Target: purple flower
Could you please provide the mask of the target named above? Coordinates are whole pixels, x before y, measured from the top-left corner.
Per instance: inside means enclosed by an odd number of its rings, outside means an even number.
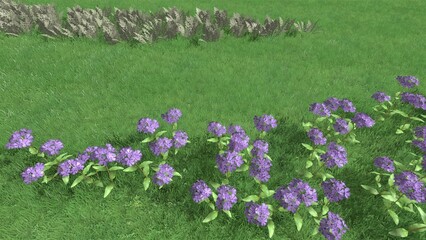
[[[399,191],[400,191],[405,194],[408,198],[417,202],[421,203],[426,201],[426,190],[423,184],[413,172],[406,171],[394,176],[395,181],[395,185],[398,186]]]
[[[197,180],[192,186],[191,190],[192,196],[194,202],[199,203],[204,200],[210,197],[212,193],[211,189],[208,186],[203,180]]]
[[[401,102],[408,103],[416,108],[426,110],[426,97],[420,94],[414,94],[406,92],[405,92],[401,94]]]
[[[157,128],[159,128],[159,124],[157,120],[148,118],[141,118],[138,123],[137,129],[139,133],[140,132],[152,134],[156,131]]]
[[[220,137],[226,133],[226,128],[219,123],[217,122],[210,122],[208,126],[208,131],[214,135],[218,137]]]
[[[107,144],[106,143],[105,148],[97,148],[95,152],[94,153],[95,158],[98,159],[99,166],[100,165],[108,166],[106,165],[110,162],[115,162],[116,160],[116,152],[115,148],[113,148],[111,144]]]
[[[411,88],[419,85],[419,80],[414,76],[397,76],[396,79],[400,84],[402,86],[406,88]]]
[[[395,168],[393,162],[394,161],[387,157],[379,157],[375,159],[374,164],[375,166],[384,170],[388,172],[394,172],[395,170]]]
[[[149,144],[150,148],[154,155],[158,156],[162,153],[166,153],[172,146],[173,145],[172,140],[166,137],[161,137],[163,138],[160,138],[156,141],[152,143]]]
[[[96,158],[95,154],[97,150],[100,147],[94,146],[95,147],[91,146],[89,147],[87,147],[84,152],[86,154],[89,156],[89,160],[95,160]]]
[[[317,115],[322,116],[327,116],[327,117],[331,115],[331,111],[330,110],[325,104],[321,103],[314,103],[310,105],[309,111],[310,111]]]
[[[225,153],[218,155],[220,154],[217,155],[216,160],[217,165],[220,172],[224,174],[228,172],[232,172],[234,171],[244,163],[242,156],[238,155],[238,153],[236,152],[230,151],[226,151]]]
[[[340,99],[333,97],[328,98],[326,101],[324,101],[325,106],[331,111],[337,111],[340,106],[340,102],[341,100]]]
[[[357,128],[361,128],[365,127],[369,128],[373,126],[375,123],[375,122],[371,117],[364,113],[356,113],[352,120],[356,125]]]
[[[254,141],[252,150],[251,151],[252,156],[263,157],[265,153],[268,153],[268,147],[269,147],[267,142],[259,139],[258,139]]]
[[[346,187],[345,183],[335,179],[333,178],[321,183],[324,193],[324,194],[330,202],[337,202],[341,200],[349,198],[350,194],[350,189]]]
[[[233,135],[231,134],[239,132],[241,133],[245,133],[245,131],[241,126],[237,125],[232,125],[232,123],[229,127],[228,125],[228,134]]]
[[[132,148],[128,147],[126,148],[122,148],[119,153],[117,157],[117,162],[119,162],[124,165],[130,167],[134,165],[139,161],[140,161],[142,157],[142,152],[141,154],[140,150],[132,150]]]
[[[426,153],[426,140],[421,141],[417,140],[413,140],[412,143],[415,146],[419,148],[421,148],[419,149],[425,153]]]
[[[355,106],[353,106],[353,103],[349,100],[345,98],[341,100],[340,105],[344,112],[355,112],[356,110]]]
[[[349,127],[348,123],[345,119],[339,118],[335,120],[337,121],[336,122],[333,126],[335,131],[342,135],[347,134],[349,131]]]
[[[328,214],[327,218],[325,218],[321,219],[319,228],[319,232],[321,232],[324,237],[328,240],[340,240],[345,232],[349,229],[342,218],[339,215],[332,212],[328,212]]]
[[[222,210],[227,211],[225,210],[230,210],[237,201],[236,190],[234,187],[227,185],[222,185],[218,187],[217,191],[218,191],[216,203],[216,208],[217,206],[218,210]]]
[[[176,108],[171,108],[166,114],[162,114],[161,116],[163,120],[170,124],[176,123],[182,115],[181,111],[180,110]]]
[[[371,97],[377,101],[381,103],[386,101],[390,101],[391,97],[387,95],[383,92],[378,91],[374,93]]]
[[[266,182],[269,180],[270,176],[269,172],[272,165],[272,162],[262,157],[254,157],[251,162],[250,169],[250,176],[254,177],[258,180],[262,182]]]
[[[166,184],[168,184],[172,181],[173,173],[174,175],[174,170],[170,165],[166,164],[161,164],[160,163],[158,172],[153,176],[153,183],[158,184],[156,185],[162,186]]]
[[[259,204],[254,203],[252,202],[248,202],[250,203],[246,203],[245,214],[249,223],[255,224],[259,226],[266,226],[270,213],[268,207],[265,203]]]
[[[87,153],[81,153],[83,154],[79,154],[76,159],[78,161],[83,165],[89,160],[90,160],[90,155]]]
[[[70,175],[74,175],[78,173],[80,171],[84,169],[84,165],[79,161],[74,159],[69,159],[59,164],[58,167],[57,171],[60,176],[65,177]]]
[[[188,136],[186,132],[182,131],[176,131],[173,137],[173,144],[174,148],[178,149],[186,145],[187,144]]]
[[[327,140],[323,135],[323,133],[320,129],[316,128],[311,128],[309,132],[307,134],[311,141],[316,145],[325,145],[327,141]]]
[[[313,203],[317,201],[317,194],[315,189],[310,187],[309,184],[299,179],[293,179],[288,186],[283,186],[278,188],[274,195],[274,199],[278,200],[283,208],[285,208],[295,214],[300,204],[303,203],[308,207]]]
[[[33,130],[31,130],[24,128],[17,131],[15,131],[11,136],[9,139],[9,141],[6,145],[6,149],[17,149],[29,147],[33,141],[33,136],[31,135],[32,131]]]
[[[232,151],[236,152],[240,152],[248,147],[250,138],[244,133],[237,132],[237,133],[232,134],[229,144],[229,150]]]
[[[425,140],[426,138],[426,126],[422,126],[420,127],[416,127],[414,131],[415,132],[415,136],[418,138],[421,138]]]
[[[36,181],[42,177],[44,176],[44,163],[36,163],[34,167],[30,167],[25,170],[25,171],[21,173],[21,176],[23,180],[26,184],[29,184]]]
[[[64,147],[62,142],[59,140],[50,140],[46,142],[40,147],[40,151],[45,153],[46,155],[51,156],[58,154],[63,147]]]
[[[325,165],[329,168],[336,166],[339,168],[343,167],[347,162],[347,153],[344,147],[339,145],[334,142],[331,142],[328,147],[328,151],[320,156],[321,160],[325,161]]]
[[[268,132],[269,131],[273,128],[276,128],[277,126],[277,122],[275,118],[271,115],[267,115],[265,114],[261,117],[255,116],[254,119],[254,123],[257,130],[260,131]]]

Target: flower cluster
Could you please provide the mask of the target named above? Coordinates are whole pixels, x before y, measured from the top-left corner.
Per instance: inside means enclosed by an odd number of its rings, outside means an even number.
[[[391,99],[391,97],[387,95],[383,92],[378,91],[374,93],[371,97],[377,101],[381,103],[386,101],[390,101]]]
[[[265,153],[266,155],[268,152],[268,148],[269,146],[267,142],[259,139],[258,139],[254,141],[252,150],[251,151],[252,156],[263,157]]]
[[[218,187],[217,191],[218,191],[216,203],[216,207],[220,210],[224,210],[225,211],[230,210],[237,201],[236,190],[234,187],[227,185],[222,185]]]
[[[314,103],[310,105],[309,111],[310,111],[317,115],[322,116],[327,116],[327,117],[331,115],[331,112],[329,108],[323,103]]]
[[[344,147],[339,145],[334,142],[331,142],[328,147],[328,151],[320,156],[321,160],[325,161],[325,165],[329,168],[336,166],[339,168],[343,167],[347,162],[347,155],[346,151]]]
[[[132,148],[128,147],[126,148],[122,148],[119,153],[117,157],[117,162],[118,162],[126,166],[130,167],[134,165],[139,161],[140,161],[142,157],[142,152],[141,154],[140,150],[132,150]]]
[[[361,128],[365,127],[369,128],[373,126],[375,123],[375,121],[368,115],[364,113],[356,113],[354,117],[351,120],[355,123],[357,128]]]
[[[268,207],[265,203],[259,204],[254,203],[252,202],[248,202],[250,203],[246,203],[245,214],[246,217],[249,223],[255,224],[259,226],[266,226],[270,213]]]
[[[269,180],[270,176],[269,172],[272,165],[272,162],[265,158],[261,157],[254,157],[251,162],[250,169],[250,176],[254,177],[258,180],[262,182],[266,182]]]
[[[226,133],[226,127],[222,126],[220,123],[216,122],[210,122],[208,126],[208,131],[214,135],[218,137],[220,137]]]
[[[9,141],[6,145],[6,149],[17,149],[29,147],[33,141],[33,136],[31,135],[32,131],[33,130],[31,130],[24,128],[17,131],[15,131],[11,136],[9,139]]]
[[[245,133],[244,129],[241,126],[237,125],[232,125],[232,124],[229,126],[228,127],[227,133],[231,135],[238,132],[243,133]]]
[[[138,123],[137,129],[139,133],[140,132],[152,134],[156,131],[157,128],[159,128],[159,124],[157,120],[148,118],[141,118]]]
[[[323,136],[323,132],[320,129],[316,128],[311,128],[309,132],[307,134],[310,139],[314,144],[315,145],[325,145],[327,141],[327,139]]]
[[[157,172],[153,177],[153,183],[158,184],[156,185],[162,186],[171,182],[174,172],[174,168],[167,164],[161,164],[159,165],[159,169]]]
[[[343,135],[348,133],[349,131],[349,127],[348,123],[345,119],[339,118],[337,120],[336,118],[336,123],[334,124],[333,125],[334,130],[340,134]]]
[[[397,185],[399,190],[400,191],[406,195],[410,199],[420,203],[425,202],[426,202],[426,188],[424,187],[422,182],[418,179],[417,175],[412,172],[408,171],[404,171],[394,177],[396,187]]]
[[[272,129],[277,127],[277,122],[275,118],[271,115],[267,115],[265,114],[260,117],[256,116],[254,118],[254,122],[255,126],[258,131],[262,131],[267,132],[271,130]]]
[[[425,153],[426,153],[426,139],[422,140],[414,140],[413,139],[412,144],[415,146],[419,148],[420,148],[421,151]]]
[[[238,153],[233,151],[226,151],[226,152],[222,154],[218,154],[216,157],[216,161],[219,171],[225,174],[229,172],[233,172],[234,171],[244,163],[242,156],[238,155]]]
[[[177,149],[181,148],[187,144],[188,136],[186,132],[182,131],[176,131],[173,137],[173,147]]]
[[[115,162],[116,160],[116,149],[110,144],[105,144],[107,145],[103,148],[99,147],[96,149],[94,153],[94,157],[98,160],[98,164],[106,166],[109,162]]]
[[[158,140],[149,144],[150,149],[153,153],[154,155],[158,156],[162,153],[166,153],[172,146],[173,145],[172,140],[166,137],[161,137],[163,138],[156,139]]]
[[[426,126],[420,126],[422,127],[418,126],[420,127],[416,127],[414,131],[416,137],[419,138],[426,139]]]
[[[192,186],[190,192],[191,190],[193,200],[194,202],[199,203],[204,200],[208,198],[212,195],[212,191],[208,186],[203,180],[197,180]]]
[[[335,179],[333,178],[321,183],[321,187],[322,186],[324,193],[324,195],[328,198],[330,202],[337,202],[341,200],[349,198],[350,194],[350,189],[346,187],[345,183]]]
[[[420,94],[415,94],[407,92],[405,92],[401,94],[401,102],[406,103],[407,103],[414,106],[415,108],[420,109],[426,110],[426,97]]]
[[[317,193],[315,189],[310,187],[309,184],[299,179],[293,179],[287,186],[283,186],[278,188],[274,195],[274,199],[278,200],[281,206],[294,213],[296,212],[300,204],[303,203],[309,207],[313,203],[317,201]]]
[[[180,118],[182,115],[181,111],[180,110],[176,108],[171,108],[166,114],[162,114],[161,116],[163,120],[170,124],[176,123]]]
[[[394,163],[393,165],[393,160],[387,157],[379,157],[374,160],[374,165],[379,168],[383,169],[385,171],[390,172],[394,172],[395,170]]]
[[[77,159],[69,159],[59,164],[57,171],[60,176],[65,177],[70,175],[74,175],[84,169],[84,163],[83,163]]]
[[[309,111],[313,112],[315,114],[320,116],[327,117],[331,116],[332,111],[337,111],[339,107],[345,112],[354,112],[357,110],[356,109],[351,101],[345,98],[344,99],[340,99],[332,97],[326,100],[322,103],[314,103],[310,105]]]
[[[250,138],[244,133],[238,132],[232,134],[229,144],[229,150],[232,151],[236,152],[240,152],[248,147]]]
[[[406,88],[411,88],[419,85],[419,81],[416,77],[412,76],[397,76],[396,79],[400,84],[402,86]]]
[[[45,153],[46,155],[51,156],[58,154],[63,147],[64,147],[62,142],[59,140],[50,140],[46,142],[40,147],[40,151]]]
[[[329,240],[340,240],[346,231],[349,229],[342,218],[339,215],[332,212],[328,212],[327,218],[323,218],[320,222],[319,232],[321,232],[326,239]]]
[[[30,167],[25,170],[21,175],[23,179],[23,181],[27,184],[29,184],[39,179],[44,176],[44,164],[42,163],[36,163],[34,167]]]

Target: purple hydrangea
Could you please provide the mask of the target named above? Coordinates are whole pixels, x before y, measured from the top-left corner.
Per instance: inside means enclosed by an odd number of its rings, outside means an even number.
[[[426,126],[422,126],[420,127],[416,127],[414,131],[415,135],[417,138],[421,138],[425,140],[426,138]]]
[[[265,114],[260,117],[256,116],[254,118],[254,122],[255,126],[258,131],[262,131],[267,132],[271,130],[272,129],[277,127],[277,122],[275,118],[271,115],[267,115]]]
[[[249,223],[255,224],[259,226],[266,226],[270,213],[268,207],[265,203],[259,204],[254,203],[249,201],[246,205],[245,212],[244,212],[247,219]]]
[[[233,134],[238,132],[243,133],[245,133],[245,131],[241,126],[237,125],[232,125],[232,123],[229,127],[228,125],[228,134],[232,135]]]
[[[254,157],[251,162],[250,167],[250,176],[254,177],[258,180],[262,182],[266,182],[269,180],[270,176],[269,172],[272,165],[272,162],[265,158],[261,157]]]
[[[173,145],[172,140],[166,137],[161,137],[163,138],[160,138],[156,141],[149,144],[150,149],[153,153],[154,155],[158,156],[162,153],[166,153],[172,146]]]
[[[319,129],[317,128],[311,128],[308,132],[307,134],[310,139],[314,144],[315,145],[325,145],[327,141],[327,139],[323,136],[323,132]]]
[[[59,153],[62,148],[63,150],[64,145],[63,144],[60,140],[53,140],[53,139],[46,142],[40,147],[40,151],[44,153],[49,156],[51,156],[55,155]]]
[[[349,100],[345,98],[341,100],[340,105],[344,112],[355,112],[356,110],[355,106],[353,106],[353,103]]]
[[[390,101],[391,99],[391,97],[387,95],[383,92],[378,91],[374,93],[371,97],[377,101],[381,103],[386,101]]]
[[[426,201],[426,189],[423,185],[423,184],[419,179],[416,174],[412,172],[406,171],[394,176],[395,183],[396,187],[397,185],[399,190],[400,191],[405,194],[408,198],[417,202],[421,203]]]
[[[237,133],[232,134],[229,144],[229,150],[232,151],[236,152],[240,152],[248,147],[250,138],[244,133],[237,132]]]
[[[219,210],[223,210],[225,211],[230,210],[237,201],[236,190],[234,187],[227,185],[220,185],[217,190],[218,192],[216,202],[216,206]]]
[[[333,178],[321,183],[324,193],[324,194],[330,202],[337,202],[341,200],[349,198],[350,194],[350,189],[346,187],[345,183],[335,179]]]
[[[105,166],[110,162],[115,162],[116,160],[116,149],[110,144],[106,144],[104,148],[102,148],[98,147],[94,153],[95,159],[99,159],[98,160],[99,165],[103,165]]]
[[[310,105],[309,111],[310,111],[317,115],[322,116],[327,116],[327,117],[331,115],[331,111],[330,110],[324,103],[314,103]]]
[[[159,165],[159,169],[157,172],[153,177],[153,183],[158,184],[156,185],[162,186],[166,184],[169,184],[172,180],[172,179],[174,172],[174,168],[167,164],[161,164]]]
[[[336,123],[334,124],[333,125],[334,130],[340,134],[343,135],[348,133],[349,131],[349,126],[348,122],[345,119],[339,118],[337,120],[336,118]]]
[[[325,161],[325,165],[329,168],[336,166],[339,168],[343,167],[347,162],[347,153],[344,147],[339,145],[334,142],[331,142],[328,147],[328,151],[320,156],[321,160]]]
[[[402,86],[406,88],[411,88],[419,85],[419,80],[414,76],[397,76],[396,79],[400,84]]]
[[[119,153],[117,157],[117,162],[118,162],[126,166],[130,167],[134,165],[139,161],[140,161],[142,157],[142,152],[141,154],[140,150],[132,150],[132,148],[128,147],[126,148],[122,148]]]
[[[44,163],[36,163],[34,167],[30,167],[21,173],[21,176],[23,180],[26,184],[29,184],[36,181],[42,177],[44,176]]]
[[[356,113],[352,120],[356,125],[357,128],[361,128],[365,127],[369,128],[373,126],[375,123],[375,121],[368,115],[364,113]]]
[[[303,203],[308,207],[313,203],[317,201],[317,194],[315,189],[310,187],[309,184],[299,179],[293,179],[287,186],[283,186],[278,188],[274,195],[274,199],[278,200],[283,208],[285,208],[295,214],[300,204]]]
[[[412,144],[415,146],[419,148],[420,148],[421,151],[425,153],[426,153],[426,140],[421,141],[419,140],[414,140],[413,139]]]
[[[152,134],[156,131],[157,128],[159,128],[159,124],[157,120],[148,118],[141,118],[138,123],[137,129],[139,133],[140,132]]]
[[[393,160],[387,157],[379,157],[374,160],[374,165],[379,168],[383,169],[385,171],[390,172],[394,172],[395,170],[394,163],[393,165]]]
[[[90,160],[90,155],[87,153],[81,153],[83,154],[79,154],[76,159],[78,161],[83,165],[89,160]]]
[[[171,108],[166,114],[162,114],[161,116],[163,120],[170,124],[176,123],[182,115],[181,111],[180,110],[176,108]]]
[[[216,160],[217,165],[220,172],[224,174],[235,171],[237,168],[241,166],[244,162],[241,155],[240,157],[237,152],[230,151],[226,151],[225,153],[218,155],[220,154],[217,155]]]
[[[94,146],[89,146],[91,147],[87,147],[84,152],[86,154],[89,156],[89,160],[95,160],[96,158],[95,154],[97,150],[100,147]]]
[[[327,217],[320,220],[319,232],[328,240],[340,240],[345,233],[349,229],[342,218],[339,215],[329,211]]]
[[[405,92],[401,94],[401,102],[408,103],[416,108],[426,110],[426,97],[420,94],[414,94],[406,92]]]
[[[264,154],[268,153],[268,148],[269,146],[267,142],[259,139],[258,139],[254,141],[252,150],[251,151],[252,156],[263,157],[264,155]]]
[[[210,122],[208,126],[208,131],[214,135],[218,137],[220,137],[226,133],[226,127],[217,122]]]
[[[324,100],[324,105],[331,111],[337,111],[340,106],[340,102],[341,100],[337,98],[333,97],[328,98],[325,102]]]
[[[17,149],[29,147],[33,141],[33,136],[31,135],[32,131],[33,130],[31,130],[24,128],[17,131],[15,131],[11,136],[9,139],[9,141],[6,145],[6,149]]]
[[[212,191],[208,186],[203,180],[198,180],[192,185],[191,189],[192,197],[194,202],[199,203],[204,200],[208,198],[212,195]]]
[[[65,177],[70,175],[74,175],[78,173],[80,171],[84,169],[84,165],[79,161],[75,159],[69,159],[59,164],[58,167],[57,171],[60,176]]]
[[[177,149],[178,149],[186,145],[187,144],[188,136],[186,132],[182,131],[176,131],[173,137],[173,147]]]

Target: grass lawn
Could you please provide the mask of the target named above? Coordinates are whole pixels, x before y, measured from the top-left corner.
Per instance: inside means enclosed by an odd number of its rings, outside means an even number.
[[[268,230],[246,222],[243,203],[239,202],[232,210],[236,220],[231,220],[222,212],[214,222],[206,224],[201,223],[210,211],[207,205],[197,205],[191,199],[189,188],[197,179],[220,181],[222,175],[214,168],[217,149],[214,144],[207,143],[207,126],[210,121],[241,125],[253,140],[257,133],[252,120],[255,115],[270,114],[279,119],[278,128],[267,135],[273,164],[269,189],[287,184],[297,175],[296,170],[303,169],[308,153],[300,143],[310,143],[301,125],[301,121],[313,121],[314,115],[308,111],[309,104],[324,101],[327,97],[349,98],[360,112],[365,112],[374,118],[378,116],[371,108],[377,103],[370,96],[377,91],[383,91],[392,96],[402,89],[394,78],[398,75],[414,75],[420,79],[419,92],[426,94],[426,69],[424,63],[426,55],[426,32],[421,30],[426,17],[421,9],[426,9],[426,1],[368,0],[348,1],[278,0],[202,1],[187,0],[149,1],[120,1],[80,0],[76,1],[26,0],[26,4],[54,4],[60,12],[77,5],[84,8],[105,7],[132,8],[144,11],[157,11],[163,7],[175,7],[194,13],[196,7],[213,12],[213,7],[254,17],[263,23],[265,16],[318,21],[319,31],[295,37],[281,36],[261,39],[254,42],[227,36],[216,42],[192,46],[183,38],[146,45],[131,46],[125,42],[112,46],[88,39],[44,40],[39,36],[26,35],[15,38],[0,34],[0,146],[4,146],[13,132],[25,127],[33,131],[35,147],[50,139],[61,139],[65,146],[61,152],[75,153],[83,151],[88,146],[100,146],[108,142],[118,147],[130,145],[136,147],[143,136],[135,131],[138,120],[144,116],[159,120],[161,129],[172,130],[159,116],[175,106],[183,112],[178,128],[188,133],[191,143],[169,162],[184,178],[175,178],[172,184],[160,190],[151,187],[146,193],[143,189],[141,174],[119,174],[116,187],[108,198],[102,198],[103,189],[84,184],[71,189],[58,180],[45,184],[24,185],[19,174],[38,160],[26,157],[26,151],[0,151],[7,157],[0,162],[0,239],[268,239]],[[339,214],[350,228],[342,239],[394,239],[386,233],[396,227],[382,207],[382,200],[361,188],[360,184],[373,185],[374,179],[368,172],[374,171],[373,158],[386,155],[401,162],[412,160],[406,152],[415,150],[403,141],[412,136],[393,134],[402,121],[396,118],[386,122],[379,122],[371,129],[359,129],[357,137],[361,144],[347,146],[349,164],[333,173],[336,178],[345,182],[351,191],[351,198],[332,205],[329,210]],[[306,211],[302,212],[305,222],[299,233],[290,214],[274,213],[275,239],[320,239],[309,236],[315,224]],[[237,188],[239,198],[258,193],[254,181],[244,173],[231,176],[231,184]],[[422,220],[417,216],[402,212],[400,228]],[[144,160],[152,160],[153,156],[144,144],[142,151]],[[426,234],[420,232],[406,239],[426,239]],[[312,182],[312,186],[320,189],[319,183]]]

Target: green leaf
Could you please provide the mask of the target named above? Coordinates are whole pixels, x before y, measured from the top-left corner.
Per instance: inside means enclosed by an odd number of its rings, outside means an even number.
[[[247,197],[242,199],[242,201],[247,202],[253,201],[256,202],[259,200],[259,196],[255,195],[251,195]]]
[[[287,212],[287,210],[280,206],[278,209],[280,212]]]
[[[389,195],[381,195],[383,198],[393,202],[395,202],[397,199],[395,196]]]
[[[395,165],[396,166],[402,169],[405,169],[405,166],[399,162],[397,161],[393,161]]]
[[[411,225],[408,228],[409,232],[413,232],[414,233],[418,232],[422,232],[426,231],[426,224],[416,223]]]
[[[143,174],[146,176],[150,175],[149,174],[149,170],[150,170],[149,166],[145,166],[143,169]]]
[[[206,223],[207,223],[217,218],[218,214],[218,211],[214,210],[216,211],[212,211],[210,214],[209,212],[208,216],[201,222]]]
[[[109,173],[109,177],[111,181],[114,180],[116,176],[116,172],[114,171],[110,172]]]
[[[139,166],[141,168],[145,168],[143,167],[148,166],[152,163],[154,163],[152,161],[146,161],[142,162]]]
[[[222,181],[222,185],[226,185],[229,184],[229,180],[227,179],[223,179]]]
[[[398,114],[404,117],[408,117],[408,116],[405,112],[398,110],[394,110],[390,112],[390,115],[393,115]]]
[[[404,132],[402,130],[398,129],[396,130],[396,134],[403,134]]]
[[[76,178],[71,186],[72,189],[74,187],[78,184],[83,180],[85,176],[83,175],[80,176]]]
[[[373,194],[374,195],[378,195],[379,193],[376,189],[370,186],[365,185],[361,185],[361,187],[362,187],[366,190]]]
[[[34,155],[38,154],[38,150],[36,148],[32,147],[30,147],[29,150],[30,153]]]
[[[309,207],[308,210],[309,214],[314,217],[318,217],[318,213],[311,207]]]
[[[91,184],[94,182],[93,178],[86,178],[85,181],[86,183]]]
[[[388,180],[388,184],[391,188],[394,184],[394,174],[391,174]]]
[[[43,157],[41,158],[45,157],[45,153],[43,152],[37,154],[38,157]]]
[[[225,212],[228,216],[228,217],[232,219],[232,215],[230,211],[229,210],[225,210],[222,212]]]
[[[312,173],[308,171],[306,172],[305,172],[304,176],[309,179],[313,177]]]
[[[97,170],[98,171],[107,171],[106,167],[105,166],[101,166],[97,165],[92,167],[94,168],[93,169]]]
[[[297,230],[300,231],[303,224],[303,220],[301,216],[300,217],[299,213],[295,213],[294,216],[294,220],[296,224]]]
[[[311,234],[311,236],[314,236],[318,234],[319,233],[319,229],[318,228],[314,228],[314,229]]]
[[[242,165],[242,166],[236,169],[236,172],[243,172],[248,170],[249,169],[249,165],[245,164]]]
[[[322,216],[326,215],[329,211],[329,210],[328,206],[324,205],[322,208]]]
[[[399,224],[399,218],[398,216],[393,210],[389,209],[388,212],[389,214],[392,218],[396,226],[397,225]]]
[[[124,168],[120,166],[114,166],[110,168],[109,171],[112,171],[123,170]]]
[[[267,186],[263,184],[261,184],[261,189],[263,193],[268,194],[269,192],[269,190]]]
[[[151,181],[149,177],[148,179],[147,176],[144,180],[143,184],[144,186],[145,191],[148,189],[150,182]]]
[[[209,142],[213,142],[214,143],[219,141],[218,138],[211,138],[206,140]]]
[[[155,135],[155,138],[157,139],[165,133],[168,131],[161,131],[159,132]]]
[[[182,178],[182,176],[179,172],[175,171],[174,170],[173,176],[177,176],[181,178]]]
[[[132,166],[124,169],[123,172],[133,172],[137,171],[138,167],[139,166],[134,165],[136,166]]]
[[[306,169],[310,168],[311,166],[312,168],[313,162],[309,160],[308,160],[306,163]]]
[[[274,234],[275,226],[273,221],[272,220],[268,222],[267,226],[269,234],[269,238],[273,238],[272,237]]]
[[[423,222],[424,223],[426,224],[426,215],[424,211],[423,211],[421,207],[417,206],[416,207],[420,215]]]
[[[98,180],[95,181],[95,186],[100,187],[104,187],[104,185],[102,181]]]
[[[410,117],[410,119],[417,121],[423,122],[424,124],[424,120],[421,119],[417,117]]]
[[[394,236],[401,237],[407,237],[408,235],[408,231],[406,229],[402,228],[396,228],[398,229],[394,229],[394,230],[389,232],[389,234]]]
[[[91,166],[95,163],[91,162],[83,169],[83,174],[87,174],[90,170]]]
[[[109,195],[112,190],[114,186],[113,183],[110,183],[109,185],[105,187],[104,198],[105,198]]]
[[[217,197],[216,193],[212,192],[212,196],[215,203],[217,199]]]
[[[266,158],[272,162],[272,158],[267,154],[264,154]]]
[[[209,203],[209,207],[213,210],[215,210],[215,205],[213,203]]]
[[[312,146],[308,144],[302,143],[302,144],[305,148],[309,150],[313,150],[313,147]]]
[[[149,137],[145,138],[145,139],[141,141],[141,143],[145,143],[150,142],[154,139],[152,137]]]
[[[216,190],[219,186],[220,188],[220,184],[214,182],[210,182],[210,183]]]
[[[62,178],[62,179],[66,186],[68,184],[69,180],[69,175],[67,176]]]

